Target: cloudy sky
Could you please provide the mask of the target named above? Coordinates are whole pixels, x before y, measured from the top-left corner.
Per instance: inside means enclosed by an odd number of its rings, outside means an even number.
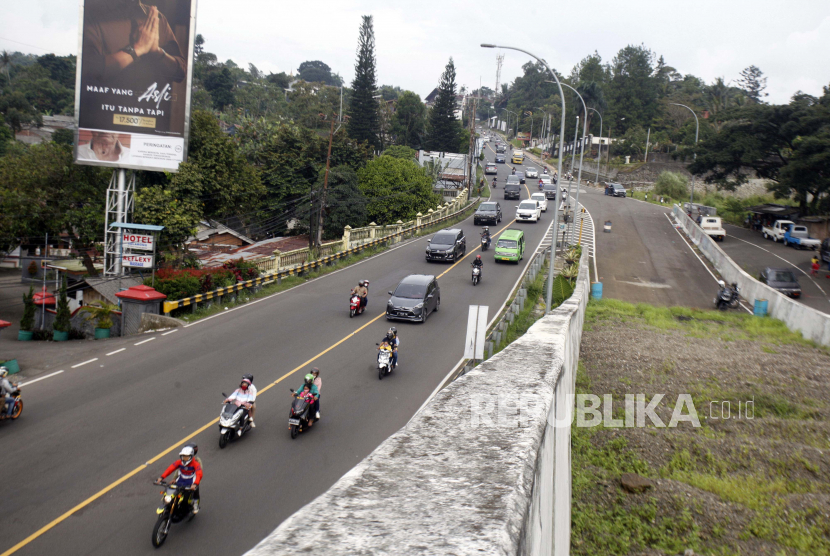
[[[517,46],[543,57],[560,72],[568,74],[575,63],[596,50],[607,62],[626,44],[645,44],[683,74],[692,73],[709,82],[721,75],[728,81],[737,79],[741,70],[754,63],[768,76],[769,102],[784,104],[797,89],[817,96],[830,81],[830,0],[698,0],[558,2],[510,2],[506,0],[400,2],[393,0],[371,2],[363,0],[342,1],[200,0],[196,28],[207,39],[206,50],[242,65],[255,64],[260,70],[289,72],[305,60],[323,60],[350,83],[354,75],[354,60],[361,15],[373,14],[376,34],[379,84],[396,85],[425,96],[436,86],[449,56],[455,59],[459,84],[475,88],[481,83],[492,88],[495,83],[496,51],[478,47],[483,41]],[[77,54],[78,4],[64,0],[29,0],[4,3],[0,25],[0,49],[36,53]],[[513,50],[506,53],[501,82],[513,81],[529,58]]]

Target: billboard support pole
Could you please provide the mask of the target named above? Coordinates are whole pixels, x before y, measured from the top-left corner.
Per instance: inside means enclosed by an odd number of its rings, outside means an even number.
[[[111,227],[111,223],[123,223],[128,222],[134,206],[135,172],[131,173],[129,181],[126,177],[126,169],[116,169],[113,173],[107,192],[105,219],[105,231],[104,276],[120,276],[123,272],[121,257],[122,253],[121,245],[122,241],[121,236],[122,230]]]

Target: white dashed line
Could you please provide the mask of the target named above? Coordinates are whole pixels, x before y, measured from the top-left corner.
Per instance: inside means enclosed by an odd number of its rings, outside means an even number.
[[[138,346],[154,340],[157,338],[153,337],[148,339],[134,344],[136,346]]]
[[[18,387],[21,387],[26,386],[53,376],[60,374],[64,372],[63,370],[59,370],[59,371],[40,377],[24,383],[19,384]]]
[[[165,336],[171,334],[178,331],[175,329],[168,332],[166,332],[160,335]]]
[[[87,361],[71,366],[72,369],[74,369],[84,365],[98,360],[98,358],[94,358]]]
[[[106,354],[106,356],[110,356],[121,352],[126,350],[126,348],[122,348],[117,350]]]

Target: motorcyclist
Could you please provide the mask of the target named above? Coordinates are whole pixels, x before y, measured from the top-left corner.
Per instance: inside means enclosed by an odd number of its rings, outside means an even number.
[[[490,233],[489,231],[489,227],[485,226],[482,231],[480,235],[482,239],[486,238],[488,248],[490,247],[491,239]]]
[[[0,419],[10,418],[13,412],[15,398],[11,395],[18,389],[18,385],[9,381],[7,377],[9,372],[7,367],[3,366],[0,366],[0,393],[3,397],[4,403],[2,414],[0,415]]]
[[[544,167],[543,170],[543,174],[547,175],[548,174],[548,170],[547,167]]]
[[[399,340],[397,334],[397,330],[395,327],[391,327],[388,331],[385,340],[389,345],[392,351],[392,355],[391,368],[393,370],[397,367],[398,355]]]
[[[307,384],[311,393],[314,397],[315,407],[319,399],[319,391],[317,387],[314,383],[315,377],[312,373],[313,369],[312,371],[305,375],[303,384],[291,395],[294,397],[301,397],[304,388]],[[313,424],[316,414],[313,406],[308,420],[308,424],[309,428]]]
[[[352,294],[358,295],[360,298],[360,304],[359,313],[362,313],[364,311],[367,304],[368,292],[367,285],[368,287],[368,281],[364,280],[360,280],[357,286],[352,290]]]
[[[257,393],[257,389],[253,383],[254,378],[252,374],[245,374],[242,378],[244,381],[246,378],[249,382],[248,390],[253,394],[254,401],[251,402],[250,416],[251,420],[251,424],[252,428],[255,428],[254,420],[255,416],[255,410],[256,408],[255,401]]]
[[[492,183],[493,188],[496,188],[497,186],[497,177],[494,177]]]
[[[203,472],[200,459],[196,455],[197,447],[191,443],[182,448],[179,455],[179,459],[169,466],[160,477],[156,480],[156,484],[160,483],[167,477],[178,470],[178,475],[174,484],[177,486],[185,487],[192,492],[189,502],[191,504],[193,514],[198,514],[200,507],[200,501],[199,486],[203,476]]]
[[[512,169],[512,170],[511,174],[514,175],[516,174],[516,170],[514,166]]]
[[[256,428],[253,420],[253,404],[255,401],[256,395],[256,391],[251,389],[252,381],[244,377],[239,386],[223,403],[228,403],[234,401],[240,402],[245,409],[248,410],[252,428]]]
[[[484,276],[483,275],[483,261],[480,254],[478,254],[471,264],[471,266],[477,267],[481,270],[481,274],[480,277]]]

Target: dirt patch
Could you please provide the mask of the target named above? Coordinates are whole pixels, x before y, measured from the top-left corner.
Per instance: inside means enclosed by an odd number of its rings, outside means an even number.
[[[830,353],[786,330],[779,321],[715,312],[630,305],[611,300],[590,303],[583,337],[577,392],[612,396],[613,407],[604,400],[605,424],[573,429],[574,463],[572,552],[576,554],[730,554],[830,554]],[[643,405],[661,393],[664,397],[653,410],[657,418],[668,426],[673,416],[681,419],[674,428],[657,426],[638,408],[635,395],[644,395]],[[636,494],[622,489],[620,477],[631,472],[650,480],[654,486]],[[636,425],[641,416],[645,427],[608,426],[608,417]],[[688,422],[695,413],[701,426]],[[631,399],[626,416],[626,394]]]

